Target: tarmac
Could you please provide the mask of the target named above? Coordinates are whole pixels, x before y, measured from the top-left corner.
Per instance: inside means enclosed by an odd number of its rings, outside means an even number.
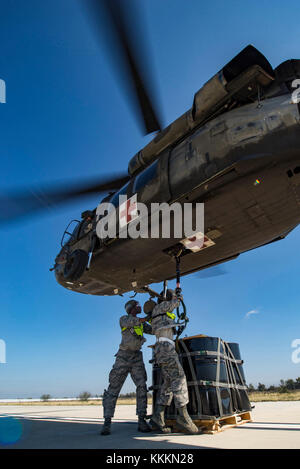
[[[197,435],[145,433],[137,432],[137,418],[135,414],[135,405],[117,405],[111,436],[100,436],[101,425],[103,421],[102,406],[93,405],[71,406],[43,406],[17,405],[0,406],[0,448],[40,449],[163,449],[167,450],[180,449],[300,449],[300,401],[291,401],[287,402],[265,402],[255,403],[255,407],[252,412],[252,422],[227,429],[214,435],[202,434]]]

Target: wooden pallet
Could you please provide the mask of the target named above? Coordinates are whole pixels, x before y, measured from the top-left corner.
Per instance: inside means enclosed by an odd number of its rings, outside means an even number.
[[[249,411],[229,416],[216,419],[206,420],[193,420],[193,423],[197,425],[201,433],[209,434],[213,434],[218,433],[226,429],[230,428],[247,423],[252,421],[251,414]],[[176,426],[176,420],[167,420],[166,424],[173,426],[173,430],[176,432],[177,431]]]

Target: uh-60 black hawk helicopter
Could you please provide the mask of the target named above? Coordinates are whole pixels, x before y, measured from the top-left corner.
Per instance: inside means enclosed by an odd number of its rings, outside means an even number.
[[[134,87],[147,133],[158,131],[154,139],[141,150],[129,161],[128,174],[113,179],[101,181],[89,186],[66,190],[51,191],[39,198],[20,196],[14,199],[14,209],[10,203],[2,211],[2,219],[9,218],[40,208],[43,204],[56,203],[90,193],[110,192],[104,199],[118,207],[119,195],[126,195],[128,199],[136,194],[137,201],[145,203],[205,202],[205,245],[195,253],[175,238],[153,238],[122,239],[117,235],[113,238],[100,240],[96,233],[97,218],[96,209],[83,212],[81,221],[75,221],[75,227],[68,227],[63,237],[62,247],[56,259],[53,269],[58,283],[75,292],[97,295],[113,295],[131,291],[140,292],[149,291],[147,285],[175,278],[175,259],[181,258],[181,274],[186,275],[234,259],[241,253],[284,238],[300,221],[300,108],[295,95],[295,80],[300,78],[300,60],[287,60],[274,69],[263,55],[251,45],[246,47],[195,93],[192,107],[168,127],[162,129],[143,76],[143,67],[137,59],[135,48],[139,41],[128,33],[128,18],[120,1],[100,2],[110,22],[121,62]],[[94,18],[98,15],[99,2],[92,2]]]

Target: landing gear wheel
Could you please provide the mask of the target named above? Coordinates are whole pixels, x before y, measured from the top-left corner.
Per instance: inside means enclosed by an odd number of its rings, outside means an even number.
[[[82,250],[74,250],[68,257],[64,270],[64,279],[73,281],[77,280],[81,277],[85,270],[87,266],[88,262],[88,253]]]

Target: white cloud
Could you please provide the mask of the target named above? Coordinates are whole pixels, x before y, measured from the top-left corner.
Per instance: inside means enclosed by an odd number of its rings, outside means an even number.
[[[248,318],[252,315],[257,314],[259,314],[259,310],[257,309],[253,309],[255,310],[251,310],[246,313],[245,317]]]

